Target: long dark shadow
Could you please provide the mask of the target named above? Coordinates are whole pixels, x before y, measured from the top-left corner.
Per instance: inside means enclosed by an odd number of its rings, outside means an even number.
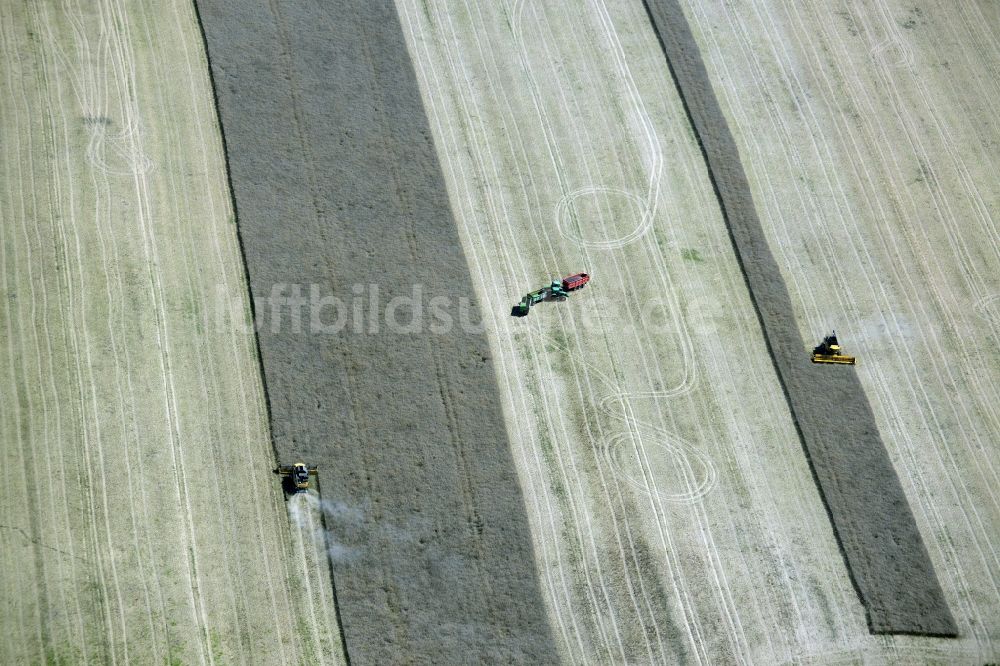
[[[391,1],[196,0],[215,90],[239,232],[252,297],[274,446],[282,462],[305,461],[319,466],[338,608],[347,655],[353,663],[553,663],[557,657],[540,590],[525,507],[500,408],[498,387],[485,335],[462,322],[463,299],[469,304],[472,281],[453,217],[399,20]],[[480,320],[474,300],[466,308],[468,325]],[[385,314],[395,298],[395,326]]]
[[[717,100],[693,35],[677,0],[643,0],[700,147],[775,368],[853,584],[865,608],[870,632],[952,637],[958,633],[898,477],[879,434],[872,410],[853,366],[812,365],[794,317],[791,300],[760,223],[736,145]]]

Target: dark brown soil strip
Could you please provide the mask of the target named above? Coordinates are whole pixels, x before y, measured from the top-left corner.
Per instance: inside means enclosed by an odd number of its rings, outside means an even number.
[[[319,466],[339,614],[348,655],[354,664],[425,663],[552,663],[557,655],[540,593],[525,507],[499,406],[498,387],[485,335],[459,326],[460,298],[472,296],[470,271],[463,253],[399,20],[391,1],[197,0],[223,132],[239,233],[259,326],[258,337],[274,444],[283,463],[302,460]],[[337,296],[345,307],[325,306],[318,323],[333,327],[341,314],[348,322],[338,333],[311,331],[313,307],[265,304],[275,285],[299,285],[307,303],[314,284],[320,297]],[[412,332],[392,330],[379,314],[394,297],[412,297],[417,284],[424,310]],[[431,298],[454,319],[449,333],[432,332]],[[413,310],[404,305],[396,321],[409,323]],[[468,319],[479,322],[474,301]],[[379,307],[371,307],[376,286]]]
[[[955,636],[957,631],[896,472],[882,442],[866,395],[853,366],[816,366],[809,361],[811,345],[802,341],[794,318],[791,301],[760,224],[736,145],[720,108],[695,41],[677,0],[644,0],[700,146],[774,364],[854,586],[866,610],[871,633]]]

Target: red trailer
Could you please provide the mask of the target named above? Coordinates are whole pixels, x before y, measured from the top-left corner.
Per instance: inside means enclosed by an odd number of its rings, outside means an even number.
[[[564,278],[562,282],[563,289],[568,292],[574,291],[583,288],[591,277],[585,273],[580,273]]]

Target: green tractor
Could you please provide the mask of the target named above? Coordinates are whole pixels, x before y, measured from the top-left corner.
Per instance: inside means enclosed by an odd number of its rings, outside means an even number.
[[[524,296],[518,305],[514,306],[512,313],[515,316],[522,317],[527,315],[531,306],[539,303],[545,300],[549,295],[549,288],[544,288],[531,292]]]
[[[563,301],[567,299],[570,291],[578,289],[585,285],[589,278],[586,274],[582,273],[562,280],[553,280],[549,286],[529,293],[523,297],[519,303],[512,308],[511,315],[517,317],[524,317],[529,313],[531,306],[546,300]]]
[[[565,290],[561,281],[555,280],[550,284],[552,285],[547,290],[549,293],[549,297],[554,300],[561,301],[568,299],[568,292]]]

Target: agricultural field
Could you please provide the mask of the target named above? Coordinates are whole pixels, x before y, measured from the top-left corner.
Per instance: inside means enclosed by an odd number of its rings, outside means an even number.
[[[0,378],[0,598],[0,664],[453,663],[613,663],[976,664],[1000,662],[1000,184],[1000,119],[1000,6],[987,0],[697,2],[693,0],[395,0],[372,4],[215,0],[151,3],[0,1]],[[850,354],[958,632],[957,638],[872,634],[775,368],[703,150],[649,15],[654,3],[678,3],[686,18],[749,184],[757,216],[787,288],[804,355],[833,328]],[[384,298],[406,295],[413,282],[450,304],[470,294],[486,330],[403,333],[363,324],[340,336],[253,330],[251,300],[280,284],[317,285],[347,299],[355,287],[381,287]],[[319,486],[286,499],[272,470],[279,456],[320,461]],[[540,302],[523,318],[509,316],[522,295],[580,270],[593,279],[565,302]]]
[[[817,340],[833,327],[860,360],[859,374],[959,630],[958,639],[871,635],[795,432],[699,150],[642,2],[398,2],[460,229],[486,312],[516,461],[526,496],[549,614],[565,661],[628,662],[980,663],[1000,654],[1000,564],[992,541],[1000,531],[996,475],[1000,263],[997,256],[996,122],[987,103],[997,83],[996,9],[989,4],[875,4],[868,8],[826,3],[682,3],[742,158],[767,238],[788,286],[803,340]],[[591,287],[562,304],[541,304],[524,320],[505,316],[519,296],[555,277],[583,270],[594,275]]]
[[[346,649],[352,663],[553,663],[557,658],[533,561],[532,536],[508,439],[487,337],[478,326],[461,326],[461,319],[480,320],[470,299],[472,276],[449,207],[449,200],[398,15],[392,3],[197,0],[218,102],[250,291],[268,323],[257,328],[275,448],[283,459],[302,459],[317,464],[323,499],[343,508],[347,520],[331,525],[341,552],[331,560]],[[268,305],[276,287],[307,294],[341,301],[339,305],[293,309]],[[443,303],[453,325],[417,313]],[[411,300],[400,320],[390,307]]]
[[[4,566],[0,578],[0,664],[340,663],[340,643],[332,601],[321,506],[315,497],[297,496],[287,510],[276,477],[247,297],[208,72],[193,8],[183,3],[131,4],[109,1],[90,3],[0,2],[0,134],[4,148],[0,157],[0,392],[0,545]]]
[[[758,6],[715,14],[692,5],[689,15],[714,79],[728,81],[720,98],[738,140],[763,225],[784,272],[804,337],[834,325],[856,343],[865,362],[857,368],[959,627],[960,640],[933,642],[935,650],[953,650],[947,660],[996,661],[1000,631],[1000,562],[995,544],[1000,528],[1000,498],[997,493],[999,354],[1000,251],[997,218],[1000,191],[995,180],[1000,134],[988,101],[996,97],[998,57],[997,6],[990,3],[878,3],[862,9],[850,5]]]

